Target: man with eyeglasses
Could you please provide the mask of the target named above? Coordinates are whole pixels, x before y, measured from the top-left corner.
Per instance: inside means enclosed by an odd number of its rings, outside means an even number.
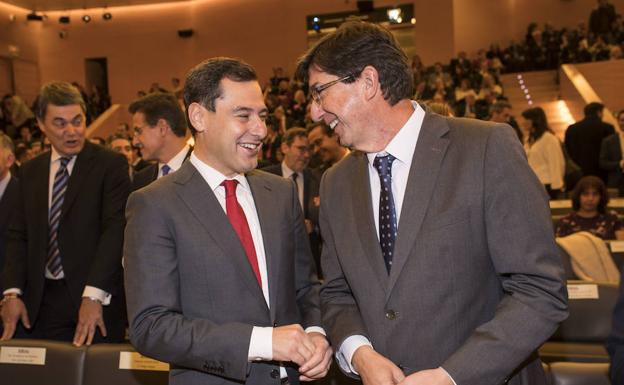
[[[281,145],[281,150],[284,156],[283,161],[279,164],[269,166],[262,169],[263,170],[293,180],[297,187],[299,201],[303,211],[306,226],[306,230],[310,238],[311,245],[317,267],[320,268],[320,255],[318,231],[317,232],[318,217],[319,195],[318,190],[320,181],[317,172],[308,168],[310,159],[311,149],[309,144],[306,130],[304,128],[296,127],[287,130],[283,138]]]
[[[157,92],[141,97],[130,104],[129,111],[132,115],[134,130],[134,142],[141,151],[142,158],[147,161],[156,161],[156,163],[146,167],[134,175],[131,191],[135,191],[168,174],[178,170],[181,166],[191,155],[192,148],[187,142],[187,126],[184,114],[174,94]]]
[[[412,101],[413,77],[406,56],[389,30],[374,24],[349,21],[317,43],[298,61],[297,78],[308,82],[313,98],[311,117],[323,121],[338,135],[341,144],[355,150],[325,173],[321,184],[320,226],[323,237],[322,263],[325,281],[320,293],[324,324],[342,370],[350,376],[358,375],[365,385],[392,384],[404,385],[541,384],[547,383],[536,351],[567,315],[567,301],[563,270],[552,233],[549,207],[543,188],[527,164],[523,149],[509,125],[466,119],[449,118],[434,114]]]
[[[72,342],[77,346],[99,342],[122,342],[124,337],[125,315],[122,298],[123,293],[121,260],[124,224],[124,209],[130,186],[126,159],[121,155],[85,140],[86,123],[85,104],[78,90],[67,82],[53,82],[42,86],[35,114],[39,127],[51,143],[51,150],[43,153],[19,168],[20,188],[16,210],[8,229],[5,267],[3,271],[3,303],[1,312],[4,329],[2,339],[21,338],[49,339]]]

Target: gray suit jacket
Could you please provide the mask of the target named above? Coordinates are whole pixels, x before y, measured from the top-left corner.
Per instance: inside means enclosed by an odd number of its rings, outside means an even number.
[[[270,311],[249,264],[244,250],[225,213],[210,187],[190,162],[185,162],[177,172],[156,181],[131,195],[127,208],[127,223],[124,251],[126,267],[126,284],[131,342],[141,353],[172,364],[169,384],[246,384],[279,385],[279,365],[274,362],[247,362],[252,326],[268,327],[299,323],[304,327],[320,325],[318,286],[294,182],[256,170],[247,175],[258,212],[266,254],[270,297]],[[289,378],[296,383],[298,377],[294,369],[289,369]]]
[[[545,381],[539,360],[533,359],[536,348],[554,332],[558,323],[567,317],[567,296],[544,189],[528,166],[523,150],[510,127],[468,119],[446,118],[427,112],[416,146],[399,223],[392,270],[387,274],[377,236],[372,212],[367,159],[363,153],[353,153],[327,172],[321,184],[321,232],[325,243],[322,260],[326,280],[320,292],[324,326],[337,349],[348,336],[359,334],[368,337],[376,350],[404,369],[407,373],[442,366],[459,385],[478,385],[509,383],[541,384]]]

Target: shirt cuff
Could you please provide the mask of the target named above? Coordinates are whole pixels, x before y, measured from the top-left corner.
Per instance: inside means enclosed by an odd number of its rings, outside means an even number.
[[[358,375],[358,373],[355,369],[352,364],[352,359],[354,354],[357,349],[363,346],[370,346],[372,349],[372,344],[365,336],[359,335],[353,335],[344,340],[340,348],[336,353],[336,357],[339,364],[343,371],[347,373],[352,373]]]
[[[111,301],[112,295],[98,288],[91,286],[86,285],[84,289],[82,297],[94,298],[99,300],[103,306],[109,305]]]
[[[272,341],[273,327],[261,327],[253,326],[248,353],[248,361],[272,361],[273,357],[272,350]]]
[[[9,294],[14,293],[20,296],[23,294],[22,290],[18,288],[8,288],[10,289],[6,289],[3,293],[3,295],[5,295]]]
[[[326,337],[327,335],[323,328],[318,326],[311,326],[305,329],[306,334],[307,333],[316,332],[321,334]]]
[[[440,369],[442,369],[446,375],[450,378],[454,385],[457,385],[453,378],[450,375],[444,368],[440,367]]]

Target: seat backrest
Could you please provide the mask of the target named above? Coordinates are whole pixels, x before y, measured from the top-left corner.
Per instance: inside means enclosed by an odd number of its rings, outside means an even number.
[[[78,348],[69,343],[52,341],[36,340],[23,340],[15,339],[7,341],[0,341],[0,378],[3,383],[14,385],[28,385],[45,383],[47,385],[82,385],[84,362],[87,351],[85,347]]]
[[[163,385],[167,385],[169,377],[169,365],[140,355],[130,344],[97,344],[90,347],[87,352],[85,363],[84,385]]]
[[[551,339],[552,341],[575,342],[591,342],[604,343],[611,331],[613,310],[619,295],[618,285],[613,284],[582,281],[568,281],[569,303],[569,317],[563,321]],[[592,293],[596,294],[597,298],[575,298],[578,297],[592,297]],[[586,292],[588,295],[581,295]]]
[[[605,363],[589,363],[567,362],[556,362],[550,364],[550,376],[552,380],[552,385],[610,385],[610,381],[608,375],[609,364]]]

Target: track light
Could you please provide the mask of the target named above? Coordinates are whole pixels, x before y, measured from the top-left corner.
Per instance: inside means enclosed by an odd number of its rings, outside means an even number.
[[[108,21],[112,19],[112,14],[109,12],[105,12],[102,16],[103,20]]]
[[[35,11],[30,12],[32,13],[27,14],[26,18],[28,22],[29,21],[42,21],[44,20],[44,16],[36,13]]]
[[[82,16],[82,21],[85,23],[89,23],[91,20],[91,16],[87,15],[83,15],[85,16]]]
[[[59,21],[60,24],[70,24],[70,17],[68,16],[60,16],[58,21]]]

